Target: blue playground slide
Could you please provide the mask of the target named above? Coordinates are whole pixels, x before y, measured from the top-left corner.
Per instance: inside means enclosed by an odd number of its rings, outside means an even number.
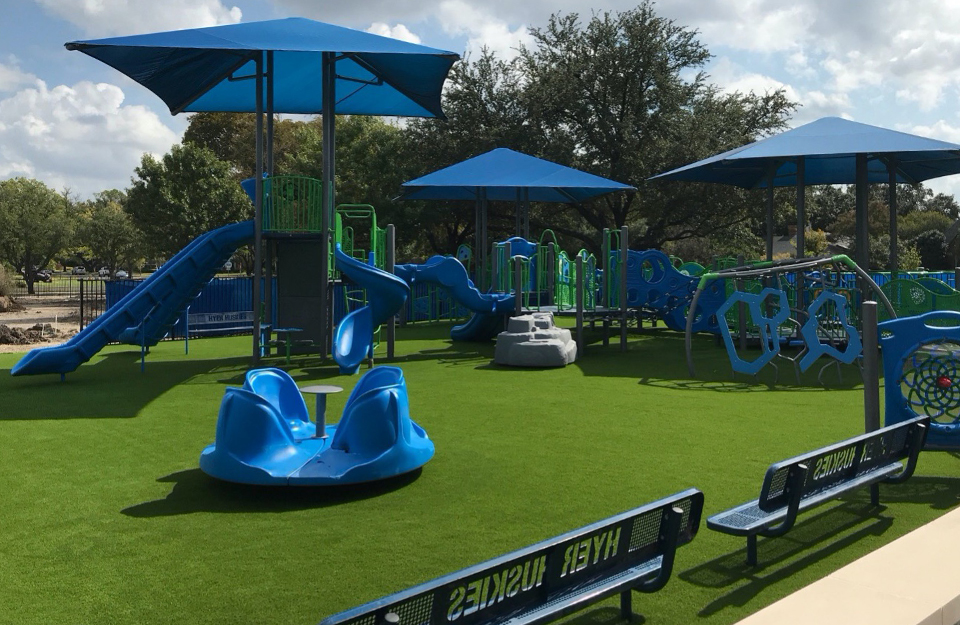
[[[72,372],[110,342],[120,341],[136,344],[154,345],[166,334],[185,309],[238,247],[251,242],[254,236],[254,226],[251,220],[217,228],[198,237],[108,310],[66,343],[58,346],[35,349],[27,353],[11,370],[11,375],[23,375]]]
[[[514,312],[514,294],[490,293],[481,293],[470,279],[465,268],[454,256],[433,256],[421,265],[411,264],[399,265],[395,267],[395,274],[408,284],[413,284],[418,281],[435,284],[446,289],[456,301],[474,313],[467,323],[454,327],[451,332],[451,339],[461,341],[486,341],[496,336],[503,327],[503,317]]]
[[[365,289],[368,304],[346,315],[338,325],[333,345],[333,357],[339,366],[341,374],[353,374],[357,372],[361,363],[368,355],[372,348],[374,329],[399,312],[409,295],[410,290],[407,283],[394,275],[362,262],[344,253],[338,243],[335,250],[335,263],[338,270],[355,283]]]

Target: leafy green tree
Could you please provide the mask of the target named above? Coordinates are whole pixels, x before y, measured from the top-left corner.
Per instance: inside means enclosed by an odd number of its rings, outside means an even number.
[[[78,226],[78,239],[82,242],[99,264],[108,268],[112,275],[122,264],[131,269],[134,261],[143,256],[144,246],[143,236],[139,229],[134,225],[132,217],[123,209],[127,197],[122,191],[108,190],[97,194],[93,200],[82,204],[80,211],[80,220]]]
[[[253,210],[252,204],[246,194],[231,175],[231,164],[219,159],[208,149],[187,143],[173,146],[170,152],[158,160],[147,154],[143,156],[128,194],[127,211],[148,242],[148,253],[159,256],[170,256],[184,247],[195,237],[214,228],[251,217]]]
[[[748,220],[762,211],[762,197],[720,185],[646,181],[657,173],[753,140],[783,127],[794,106],[780,89],[763,95],[725,94],[710,84],[702,69],[710,52],[698,41],[696,31],[656,15],[652,1],[644,0],[633,10],[597,14],[584,26],[576,14],[553,15],[544,29],[532,29],[533,47],[521,50],[529,123],[544,135],[545,157],[638,187],[639,194],[613,194],[575,207],[582,221],[577,236],[586,243],[596,245],[598,230],[608,227],[632,226],[635,247],[660,247],[667,241],[705,235]]]
[[[542,137],[530,127],[522,90],[523,78],[519,62],[502,60],[488,49],[482,49],[477,60],[466,59],[454,65],[447,80],[443,98],[444,119],[433,118],[412,120],[403,132],[401,165],[407,181],[499,147],[505,147],[532,154],[541,154]],[[401,238],[405,232],[419,232],[420,242],[407,253],[452,253],[461,243],[471,243],[475,233],[474,202],[406,201],[399,212],[401,218],[396,220]],[[514,234],[515,203],[490,202],[488,231],[493,239]],[[533,205],[531,219],[533,227],[544,227],[543,214],[548,210],[556,216],[551,226],[562,220],[564,211],[553,205],[546,208]]]
[[[907,240],[913,239],[922,233],[932,230],[944,232],[950,227],[954,220],[943,213],[936,210],[918,210],[909,213],[898,220],[898,237]]]
[[[922,265],[928,270],[950,269],[951,264],[948,254],[948,250],[943,232],[935,230],[930,230],[917,236],[913,243],[919,254]]]
[[[827,237],[824,231],[819,229],[807,230],[804,237],[804,250],[806,255],[811,256],[817,256],[821,255],[827,250],[828,244]]]
[[[806,205],[806,210],[810,227],[822,230],[829,230],[840,217],[855,210],[856,204],[855,200],[854,187],[844,187],[832,185],[819,185],[810,189]]]
[[[43,268],[69,243],[73,233],[73,220],[68,207],[71,202],[68,193],[60,194],[37,180],[19,177],[0,181],[0,259],[7,262],[16,268],[21,268],[30,294],[34,293],[35,275],[32,267]]]

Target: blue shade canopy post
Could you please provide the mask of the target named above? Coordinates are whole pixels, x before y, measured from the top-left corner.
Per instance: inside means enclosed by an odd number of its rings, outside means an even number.
[[[895,188],[897,183],[915,184],[929,179],[960,173],[960,145],[918,136],[834,117],[826,117],[782,133],[655,176],[651,179],[680,180],[728,184],[748,189],[798,186],[798,199],[805,185],[838,184],[857,184],[857,263],[868,268],[866,201],[868,183],[889,183],[891,190],[891,258],[895,266],[896,226],[896,203]],[[768,257],[772,246],[772,225],[768,222]],[[798,253],[802,253],[802,234],[798,240]],[[803,224],[798,224],[798,233],[803,232]],[[768,193],[768,203],[772,201],[772,193]]]
[[[330,226],[335,203],[334,114],[441,117],[441,89],[452,64],[459,58],[457,54],[303,18],[283,19],[65,43],[68,50],[78,50],[117,69],[159,96],[173,113],[208,111],[257,113],[256,230],[255,242],[254,307],[260,303],[262,182],[263,166],[262,146],[264,99],[272,104],[272,113],[323,114],[322,276],[327,275]],[[329,320],[325,306],[321,308],[321,353],[326,356]],[[254,314],[254,363],[259,357],[259,316]],[[321,285],[321,300],[328,301],[326,278]],[[272,161],[272,148],[268,145],[268,162]]]
[[[517,235],[529,238],[529,202],[543,202],[577,204],[614,191],[634,191],[635,187],[505,148],[499,148],[404,183],[401,200],[474,200],[477,206],[476,223],[476,238],[478,267],[485,267],[487,255],[487,204],[490,200],[517,202]]]

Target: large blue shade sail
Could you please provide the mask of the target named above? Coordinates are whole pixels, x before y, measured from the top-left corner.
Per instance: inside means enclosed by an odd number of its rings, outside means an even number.
[[[785,132],[658,175],[652,179],[662,179],[721,183],[747,188],[766,188],[771,169],[775,172],[773,186],[794,186],[797,182],[797,158],[803,155],[805,162],[804,185],[851,184],[856,182],[856,154],[868,155],[868,176],[871,183],[889,183],[888,162],[894,162],[898,182],[915,184],[932,178],[960,173],[960,145],[918,136],[834,117],[826,117]]]
[[[347,114],[433,117],[442,116],[440,101],[442,85],[452,64],[459,58],[457,54],[303,18],[292,18],[66,43],[67,49],[81,51],[124,73],[159,96],[173,113],[207,111],[254,112],[256,108],[255,89],[251,85],[255,70],[253,59],[267,51],[274,51],[274,112],[293,114],[315,114],[322,113],[321,58],[324,51],[336,54],[336,114]]]
[[[402,199],[447,200],[473,200],[478,198],[480,189],[485,189],[487,200],[516,201],[521,191],[525,199],[538,202],[577,203],[614,191],[634,190],[634,187],[505,148],[499,148],[403,184]]]

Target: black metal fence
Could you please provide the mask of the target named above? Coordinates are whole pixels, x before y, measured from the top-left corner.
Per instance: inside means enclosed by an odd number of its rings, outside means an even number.
[[[14,298],[30,296],[64,299],[78,298],[80,296],[81,282],[102,281],[98,278],[67,274],[53,274],[49,282],[39,280],[34,282],[34,293],[29,293],[26,281],[20,276],[14,276],[12,280],[13,286],[12,294]]]
[[[80,304],[80,330],[102,314],[107,309],[106,288],[104,280],[90,278],[82,278],[77,281],[77,294]]]

